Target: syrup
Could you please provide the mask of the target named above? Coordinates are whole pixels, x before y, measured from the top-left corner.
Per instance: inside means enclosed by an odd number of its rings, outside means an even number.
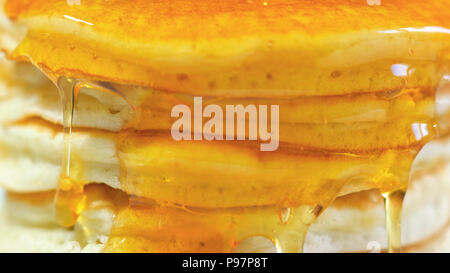
[[[79,93],[82,88],[86,88],[93,89],[115,95],[120,97],[128,103],[134,109],[132,104],[118,91],[111,88],[107,88],[97,83],[63,77],[56,78],[56,84],[58,88],[62,106],[63,127],[64,135],[64,144],[62,165],[61,169],[61,173],[55,198],[55,207],[56,219],[61,226],[70,227],[74,225],[79,215],[83,210],[85,206],[85,201],[86,197],[83,190],[85,183],[82,178],[82,167],[81,161],[77,160],[72,150],[72,130],[77,100]],[[55,75],[51,75],[50,78],[55,79]]]
[[[57,85],[60,95],[63,110],[64,146],[60,181],[59,179],[58,187],[55,198],[55,207],[56,219],[61,226],[68,227],[73,226],[84,207],[85,196],[83,190],[84,183],[75,177],[74,170],[71,165],[74,164],[71,147],[72,141],[72,126],[75,113],[75,106],[80,88],[80,86],[76,80],[69,79],[61,76],[57,81]]]
[[[401,240],[401,220],[402,206],[404,198],[406,192],[403,190],[398,190],[383,194],[385,202],[386,218],[386,227],[388,235],[388,251],[391,253],[397,253],[401,252],[402,247]]]
[[[312,206],[307,205],[303,205],[295,210],[295,214],[290,216],[292,222],[299,222],[297,223],[290,223],[284,219],[282,221],[285,225],[283,229],[275,235],[275,246],[278,252],[283,253],[303,253],[304,242],[306,237],[307,232],[309,228],[322,211],[322,207],[320,205]],[[293,228],[288,225],[294,225],[297,224],[296,228]]]
[[[441,1],[418,2],[411,6],[406,0],[393,1],[375,9],[356,3],[346,3],[348,8],[357,12],[370,14],[370,22],[360,19],[310,21],[305,32],[332,42],[335,38],[328,33],[346,33],[353,30],[357,38],[367,38],[367,25],[380,30],[369,34],[385,40],[377,51],[386,52],[384,56],[370,55],[368,63],[363,63],[345,50],[355,47],[334,48],[335,44],[323,44],[322,39],[312,39],[317,45],[290,51],[276,50],[280,42],[271,40],[244,63],[228,67],[222,65],[222,59],[204,62],[204,55],[217,55],[216,47],[200,56],[190,41],[197,40],[215,40],[215,33],[232,33],[237,37],[266,36],[281,32],[273,22],[278,19],[281,11],[294,16],[297,10],[309,9],[310,5],[299,2],[263,8],[266,16],[258,16],[264,28],[254,29],[254,18],[246,13],[261,14],[257,4],[249,10],[239,0],[228,5],[198,6],[182,0],[175,5],[189,5],[190,17],[180,13],[186,9],[173,9],[174,2],[162,3],[157,12],[145,1],[134,1],[142,12],[131,18],[126,10],[131,7],[118,0],[110,3],[111,16],[101,16],[105,7],[95,1],[70,6],[63,2],[41,0],[24,5],[9,0],[5,9],[12,18],[37,14],[56,15],[50,19],[70,21],[78,35],[43,35],[33,28],[15,52],[17,58],[27,56],[46,69],[72,75],[74,79],[62,77],[57,80],[63,105],[64,145],[64,159],[55,202],[58,220],[62,226],[72,226],[85,207],[86,197],[82,175],[84,167],[71,147],[72,129],[78,92],[84,87],[119,95],[126,100],[116,89],[74,78],[92,77],[120,83],[181,92],[189,99],[193,91],[224,104],[235,98],[235,104],[273,104],[276,99],[280,105],[280,149],[270,155],[254,152],[251,144],[184,143],[176,146],[164,132],[170,115],[158,107],[146,109],[148,105],[158,106],[181,100],[176,94],[162,95],[160,100],[151,98],[134,108],[136,118],[117,133],[116,147],[122,173],[120,179],[122,189],[128,194],[129,204],[118,208],[105,251],[208,252],[230,252],[243,240],[252,236],[262,236],[271,239],[279,252],[301,252],[307,230],[318,216],[349,184],[366,189],[378,188],[385,199],[390,252],[401,252],[401,210],[411,164],[421,147],[435,136],[436,123],[433,116],[434,89],[439,78],[435,52],[445,49],[444,36],[448,29],[428,27],[391,30],[392,25],[441,25],[448,16],[444,14],[435,15],[426,5],[445,6]],[[187,74],[178,73],[186,67],[175,65],[173,47],[150,47],[154,38],[167,41],[177,38],[181,49],[193,54],[188,57],[198,65]],[[205,8],[219,18],[231,8],[240,16],[239,25],[229,24],[220,32],[215,31],[216,25],[205,21]],[[150,55],[140,55],[144,50],[132,50],[127,47],[109,50],[117,37],[141,37]],[[420,43],[401,54],[398,45],[406,38],[413,42],[416,35],[425,41],[425,32],[435,29],[433,44],[426,48]],[[326,0],[316,3],[324,15],[334,19],[348,17],[345,9],[336,9]],[[98,43],[96,36],[87,43],[78,37],[86,38],[95,32],[111,34],[107,43]],[[181,22],[178,26],[193,25],[187,29],[168,24],[163,14],[169,14]],[[281,29],[298,29],[297,20],[287,20]],[[266,45],[271,51],[271,58],[258,59],[257,52],[267,52]],[[390,54],[403,58],[412,62],[394,64]],[[280,36],[299,46],[298,40],[282,32]],[[385,20],[385,14],[396,14],[400,21]],[[169,62],[152,57],[170,55]],[[364,46],[374,46],[362,43],[355,46],[360,52]],[[139,43],[130,38],[129,43],[139,49]],[[67,66],[68,51],[75,56]],[[431,16],[414,16],[419,10]],[[303,106],[298,109],[288,107],[303,102]],[[230,40],[240,45],[241,41],[232,36]],[[204,28],[209,25],[215,27],[208,32]],[[305,60],[305,65],[299,65],[297,60]],[[300,89],[303,97],[295,98]],[[254,99],[255,91],[260,99]],[[355,41],[343,39],[350,44]]]
[[[272,200],[280,193],[278,204],[262,204],[254,208],[213,208],[217,205],[204,200],[199,203],[193,199],[179,199],[161,196],[155,200],[132,197],[129,205],[118,209],[105,251],[179,251],[226,252],[232,251],[238,243],[252,236],[262,236],[270,239],[274,244],[278,252],[302,252],[305,237],[310,226],[321,212],[332,202],[346,182],[362,174],[362,168],[347,178],[333,181],[324,180],[323,174],[336,169],[331,178],[339,176],[341,171],[348,171],[349,166],[355,166],[359,164],[372,166],[372,174],[366,169],[362,179],[372,180],[375,185],[385,192],[387,225],[390,251],[397,252],[401,250],[400,229],[401,199],[397,189],[405,187],[411,163],[422,144],[435,134],[431,131],[415,137],[415,145],[408,149],[382,151],[379,156],[349,153],[339,153],[329,154],[322,158],[324,166],[337,159],[346,161],[340,168],[338,162],[328,166],[328,171],[309,170],[305,169],[301,173],[315,182],[304,184],[292,184],[292,188],[281,180],[272,180],[275,189],[267,200]],[[83,169],[82,164],[71,149],[71,141],[72,127],[78,94],[81,88],[87,88],[91,92],[98,91],[123,96],[117,89],[83,81],[60,78],[58,84],[64,107],[64,121],[65,143],[62,173],[55,201],[59,223],[64,226],[72,226],[85,206],[84,184],[81,173]],[[130,129],[124,129],[117,133],[116,146],[123,170],[122,185],[126,192],[133,195],[141,193],[145,196],[150,195],[139,181],[145,177],[145,185],[151,192],[157,186],[162,194],[167,186],[167,193],[183,176],[174,177],[175,172],[183,174],[183,170],[168,169],[167,173],[152,162],[151,152],[146,151],[139,143],[147,144],[154,142],[164,150],[165,140]],[[294,151],[281,148],[280,153],[285,154],[294,153],[292,160],[298,160],[298,156],[309,156],[322,153],[305,150]],[[147,156],[149,161],[140,161],[140,168],[135,168],[129,156],[133,156],[141,149]],[[162,174],[161,183],[152,181],[152,172],[145,174],[151,167]],[[136,116],[142,120],[145,109],[133,106]],[[243,201],[261,199],[264,194],[255,192]],[[418,115],[421,119],[419,123],[430,124],[434,122],[431,117]],[[123,128],[139,127],[139,120],[133,120]],[[217,180],[215,184],[225,188],[233,180],[225,177],[226,185]],[[306,201],[312,202],[321,200],[321,205],[306,205],[301,203]],[[178,241],[171,243],[172,238],[182,238],[185,242]],[[195,198],[196,194],[208,194],[191,191],[191,197]],[[155,238],[163,232],[170,237]],[[402,96],[394,96],[388,100],[400,100]],[[305,198],[299,201],[292,198],[296,195]],[[263,179],[251,183],[264,185]],[[312,190],[309,197],[301,191]],[[194,147],[200,156],[204,151]],[[188,188],[190,182],[186,180],[179,187],[186,183]],[[231,183],[230,189],[239,188]],[[276,205],[286,205],[278,210]],[[233,192],[224,196],[233,197]],[[214,160],[213,154],[209,153],[209,157]],[[426,96],[434,95],[427,91]],[[212,208],[199,208],[206,205]],[[264,158],[264,154],[259,154],[260,158]],[[202,148],[210,149],[210,145]],[[287,191],[279,191],[284,187]],[[233,179],[239,181],[239,176]]]

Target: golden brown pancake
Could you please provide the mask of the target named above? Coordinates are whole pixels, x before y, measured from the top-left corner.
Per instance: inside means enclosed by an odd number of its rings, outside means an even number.
[[[57,110],[58,92],[47,83],[17,79],[18,71],[8,67],[0,76],[6,87],[1,98],[3,105],[26,105],[23,110],[6,109],[0,121],[1,170],[10,177],[11,181],[0,181],[11,192],[38,192],[56,190],[56,220],[64,226],[80,225],[85,232],[111,222],[104,217],[85,216],[97,209],[90,206],[93,194],[113,212],[115,219],[106,231],[109,237],[103,251],[221,252],[234,250],[244,239],[255,236],[267,237],[283,252],[302,250],[308,228],[326,208],[346,219],[359,218],[349,213],[368,209],[361,200],[372,196],[360,192],[381,192],[385,198],[390,251],[399,251],[401,203],[408,185],[411,167],[421,148],[433,139],[447,133],[435,109],[436,93],[448,71],[450,56],[449,10],[442,1],[392,1],[372,6],[363,1],[142,1],[106,1],[92,0],[77,2],[8,0],[3,8],[11,21],[3,27],[0,46],[12,61],[32,63],[57,85],[65,111]],[[174,120],[171,111],[175,105],[182,104],[193,110],[196,96],[202,96],[204,105],[275,105],[279,106],[279,143],[275,152],[260,151],[261,141],[174,141],[171,131]],[[430,188],[441,188],[436,218],[445,219],[447,189],[444,181]],[[328,221],[323,234],[340,234]],[[247,131],[255,125],[249,115],[243,119]],[[28,29],[23,38],[9,33],[19,33],[19,27]],[[236,138],[239,132],[233,129],[231,136]],[[27,168],[33,171],[21,174]]]
[[[49,72],[77,77],[146,86],[174,92],[242,96],[276,96],[343,94],[392,90],[403,87],[405,81],[393,75],[390,68],[392,64],[406,62],[420,72],[420,77],[410,77],[407,84],[414,87],[436,84],[436,72],[441,63],[435,61],[448,53],[448,10],[442,1],[413,2],[404,0],[389,1],[380,6],[370,6],[361,1],[317,1],[313,3],[301,1],[229,1],[225,3],[214,1],[135,1],[131,4],[123,1],[84,1],[79,5],[68,5],[65,1],[7,1],[5,9],[10,18],[26,23],[29,29],[26,39],[13,55],[17,58],[29,58],[36,64]],[[50,35],[39,35],[43,30]]]

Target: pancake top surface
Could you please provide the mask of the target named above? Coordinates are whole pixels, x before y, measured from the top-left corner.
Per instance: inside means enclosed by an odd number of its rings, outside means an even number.
[[[238,39],[242,37],[257,36],[262,37],[277,34],[295,33],[302,35],[314,36],[362,30],[384,30],[411,27],[439,26],[448,28],[450,12],[445,1],[414,1],[406,0],[384,1],[381,6],[367,4],[364,0],[337,1],[327,0],[304,1],[280,0],[255,1],[239,0],[218,1],[204,0],[179,0],[163,1],[159,0],[111,1],[90,0],[74,1],[48,0],[7,1],[6,10],[11,18],[37,16],[47,16],[51,18],[64,18],[83,24],[92,26],[96,31],[133,39],[149,43],[154,40],[164,40],[169,43],[174,40],[183,40],[190,41],[219,39]]]
[[[449,46],[450,11],[444,1],[414,1],[402,0],[382,1],[381,5],[367,4],[375,1],[352,0],[342,1],[321,0],[317,1],[252,1],[231,0],[225,1],[195,0],[150,1],[144,0],[129,1],[71,0],[64,1],[50,0],[8,0],[4,8],[10,18],[25,22],[29,29],[28,37],[16,51],[16,58],[26,57],[51,72],[138,85],[153,86],[163,89],[191,92],[204,90],[209,93],[214,89],[255,89],[255,78],[268,77],[267,67],[272,67],[285,76],[272,79],[273,86],[264,84],[268,89],[289,90],[294,88],[283,83],[292,79],[291,75],[302,75],[298,70],[300,66],[313,70],[325,67],[338,68],[373,62],[382,58],[398,58],[411,57],[412,48],[416,59],[433,59]],[[246,83],[230,83],[239,72],[246,72],[251,79]],[[298,83],[292,83],[298,89],[313,89]],[[363,90],[368,88],[361,84],[351,88]],[[265,70],[258,75],[256,67],[260,67]],[[305,76],[304,81],[316,81]]]

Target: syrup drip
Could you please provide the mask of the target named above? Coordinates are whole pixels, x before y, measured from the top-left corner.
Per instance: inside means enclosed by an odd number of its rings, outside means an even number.
[[[77,81],[63,77],[60,77],[57,82],[63,109],[64,146],[61,174],[55,199],[55,207],[56,219],[61,226],[68,227],[73,226],[84,207],[84,202],[85,198],[83,190],[83,184],[79,179],[75,179],[71,165],[73,161],[71,150],[72,140],[72,127],[75,111],[75,106],[80,87]]]
[[[283,208],[279,210],[281,211],[279,213],[280,219],[280,221],[283,223],[287,223],[291,217],[292,216],[292,212],[291,208]]]
[[[72,150],[72,130],[75,113],[77,98],[82,88],[89,88],[120,96],[123,99],[134,109],[134,106],[119,92],[111,88],[107,88],[97,83],[92,83],[80,80],[76,80],[64,77],[58,77],[56,82],[60,95],[61,102],[63,110],[64,146],[61,174],[55,199],[55,207],[56,219],[61,226],[70,227],[75,224],[79,215],[84,210],[86,197],[83,189],[85,183],[81,176],[81,168],[80,163],[74,157]]]
[[[400,190],[395,191],[383,194],[385,202],[386,223],[386,227],[388,235],[388,251],[391,253],[400,253],[402,248],[401,239],[401,218],[403,201],[406,193],[406,191]]]
[[[323,209],[320,205],[312,206],[308,205],[304,205],[297,208],[290,216],[291,219],[286,219],[286,218],[282,220],[283,225],[281,227],[276,233],[274,242],[278,253],[303,253],[304,243],[308,230],[311,225],[319,215]],[[295,229],[291,228],[294,224],[297,228]],[[290,215],[291,213],[291,209],[287,209]]]
[[[129,251],[138,252],[232,252],[243,241],[255,236],[262,236],[272,241],[274,247],[277,252],[288,253],[295,253],[302,252],[305,237],[309,227],[321,212],[322,206],[303,205],[296,208],[282,209],[290,211],[290,217],[282,222],[278,214],[280,210],[273,206],[265,207],[218,209],[203,209],[182,207],[167,203],[163,204],[137,197],[131,197],[128,206],[119,210],[115,217],[107,245],[104,250],[108,252],[125,252]]]

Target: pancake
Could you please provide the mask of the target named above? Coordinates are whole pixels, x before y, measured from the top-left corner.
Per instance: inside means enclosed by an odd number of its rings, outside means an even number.
[[[194,1],[158,2],[136,1],[132,5],[119,1],[88,1],[78,5],[68,5],[64,2],[54,1],[8,1],[5,9],[10,17],[26,23],[30,29],[25,40],[13,55],[19,58],[28,57],[51,72],[59,72],[74,78],[98,79],[185,93],[248,96],[332,95],[399,89],[405,84],[401,78],[393,77],[390,66],[396,62],[408,61],[412,69],[416,60],[434,60],[448,51],[446,28],[448,24],[445,4],[440,1],[412,4],[407,0],[384,3],[382,7],[371,7],[364,3],[349,1],[337,4],[332,1],[317,1],[313,4],[296,1],[272,1],[265,6],[263,1],[229,1],[225,3],[205,1]],[[428,62],[431,66],[420,73],[423,77],[411,79],[407,82],[412,86],[432,85],[439,78],[435,78],[436,63]],[[44,29],[53,35],[42,36],[38,34]],[[101,13],[108,9],[108,17]],[[318,13],[323,20],[316,19]],[[363,18],[354,14],[364,14]],[[373,81],[374,75],[379,80]]]
[[[78,4],[55,1],[9,0],[3,5],[8,19],[0,21],[0,46],[9,60],[1,59],[0,83],[0,185],[8,191],[5,210],[24,209],[24,217],[4,216],[5,228],[17,225],[24,229],[36,226],[30,234],[58,230],[48,251],[160,252],[301,251],[363,251],[373,242],[392,252],[400,251],[400,238],[405,247],[422,243],[444,232],[448,219],[448,161],[450,157],[447,111],[436,108],[436,97],[448,76],[450,49],[448,10],[440,0],[426,2],[397,0],[375,7],[354,1],[335,2],[323,0],[308,4],[298,1],[228,1],[224,3],[205,1],[137,1],[129,2],[91,0]],[[401,204],[409,183],[411,195],[405,204],[404,233],[400,233]],[[213,112],[219,122],[210,127],[204,109],[211,106],[224,112]],[[174,125],[185,118],[189,121],[182,124],[183,140],[174,138]],[[190,113],[176,122],[173,108],[180,105]],[[268,125],[263,132],[262,109],[268,109]],[[255,236],[265,237],[271,243],[263,247]],[[270,152],[261,148],[269,142],[277,143]],[[17,249],[30,249],[28,244],[20,244]],[[244,112],[241,116],[236,106],[241,106]],[[384,224],[383,202],[387,217]],[[65,231],[58,224],[74,231]]]
[[[2,235],[9,234],[8,238],[0,237],[0,252],[42,252],[97,252],[106,247],[107,251],[127,251],[127,248],[113,248],[114,241],[122,239],[117,231],[110,237],[109,231],[115,209],[103,192],[110,194],[115,191],[95,183],[87,187],[90,198],[88,208],[82,214],[79,221],[73,230],[66,230],[58,226],[53,216],[53,192],[38,194],[8,194],[1,218]],[[325,211],[311,227],[305,242],[305,252],[371,252],[384,251],[387,245],[384,224],[383,200],[376,191],[366,191],[347,195],[339,198]],[[403,234],[404,250],[410,252],[450,252],[450,245],[445,243],[447,226],[450,186],[448,179],[448,166],[444,165],[440,164],[431,164],[426,168],[414,172],[411,187],[405,200],[403,216],[404,221]],[[239,244],[234,251],[239,252],[277,252],[271,241],[263,237],[252,237]],[[168,245],[162,241],[161,236],[155,239],[139,237],[138,241],[147,240],[139,245],[139,251],[148,251],[152,246],[154,251],[163,251]],[[146,215],[133,226],[137,228],[150,228],[151,215]],[[197,251],[202,251],[201,247],[197,245]],[[51,240],[43,241],[50,236]],[[99,196],[102,191],[104,196]],[[130,244],[134,241],[131,237]],[[194,221],[191,216],[190,221]]]

